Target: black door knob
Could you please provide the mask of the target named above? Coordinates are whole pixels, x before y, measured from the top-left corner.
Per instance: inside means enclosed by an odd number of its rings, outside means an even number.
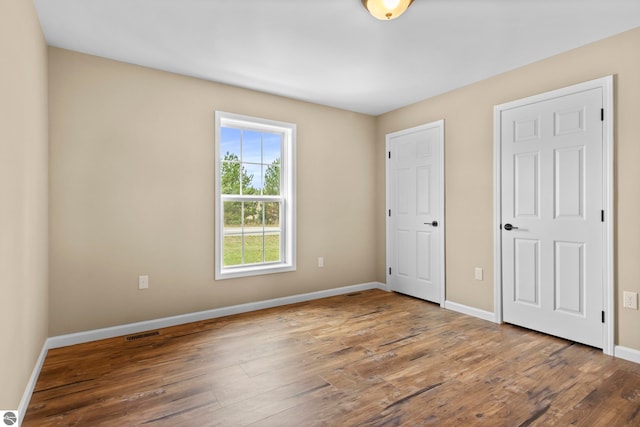
[[[430,223],[423,223],[426,225],[430,225],[434,227],[437,227],[438,226],[438,222],[434,220],[435,221],[433,221]]]
[[[504,225],[504,229],[508,231],[515,229],[518,229],[518,227],[516,227],[511,224],[508,223]]]

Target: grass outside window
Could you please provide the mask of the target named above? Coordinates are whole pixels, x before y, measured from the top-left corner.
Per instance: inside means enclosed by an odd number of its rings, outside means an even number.
[[[229,267],[246,264],[254,264],[266,262],[276,262],[280,260],[280,234],[271,234],[261,235],[229,235],[224,237],[224,266]],[[244,264],[242,257],[242,246],[244,238]]]

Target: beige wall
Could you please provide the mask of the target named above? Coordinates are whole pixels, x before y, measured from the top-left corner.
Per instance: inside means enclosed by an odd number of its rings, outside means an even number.
[[[0,5],[0,300],[2,304],[0,311],[0,340],[2,347],[0,354],[0,409],[17,409],[47,335],[48,290],[47,229],[47,55],[46,46],[32,2],[21,0],[2,0]]]
[[[51,239],[50,310],[50,335],[57,335],[373,281],[376,275],[375,178],[377,173],[374,160],[375,118],[367,116],[185,77],[49,47]],[[214,110],[244,114],[297,124],[298,267],[296,272],[214,282]],[[137,290],[137,277],[142,274],[150,275],[150,290]],[[325,268],[316,268],[318,256],[324,256]]]
[[[615,78],[615,187],[616,222],[615,245],[616,306],[618,326],[616,344],[640,350],[640,311],[622,309],[622,290],[640,292],[640,220],[640,142],[637,124],[640,119],[640,28],[604,40],[389,113],[379,117],[377,137],[377,188],[384,188],[384,142],[386,133],[445,118],[446,218],[446,267],[447,283],[446,296],[448,300],[493,312],[493,105],[613,74]],[[378,214],[376,223],[378,248],[377,277],[379,281],[385,281],[384,216]],[[474,267],[484,267],[486,280],[479,282],[473,278]],[[384,194],[378,192],[377,211],[384,212]]]
[[[640,334],[634,326],[640,319],[640,312],[621,309],[621,290],[640,291],[640,264],[634,259],[640,248],[640,226],[636,220],[640,206],[636,183],[640,181],[640,146],[634,138],[633,124],[640,115],[640,28],[374,118],[52,48],[49,52],[51,234],[50,335],[67,333],[376,280],[385,282],[384,187],[384,134],[439,119],[446,120],[447,300],[489,311],[493,310],[492,212],[493,208],[493,105],[611,74],[615,75],[616,141],[616,223],[616,254],[617,344],[640,350]],[[215,109],[298,123],[298,272],[217,282],[213,280],[213,113]],[[136,285],[139,274],[150,274],[150,290],[138,291]],[[473,267],[485,268],[485,281],[473,280]],[[325,256],[326,268],[316,269],[317,256]]]

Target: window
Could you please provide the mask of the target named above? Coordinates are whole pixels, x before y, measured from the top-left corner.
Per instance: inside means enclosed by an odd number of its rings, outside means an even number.
[[[216,279],[222,279],[295,270],[295,148],[296,126],[292,124],[244,116],[223,112],[216,112],[215,148],[216,164],[216,211],[215,226],[216,233],[215,250]]]

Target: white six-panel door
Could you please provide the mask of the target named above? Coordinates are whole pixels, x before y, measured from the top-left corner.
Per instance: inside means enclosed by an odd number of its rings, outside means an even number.
[[[603,237],[604,233],[603,160],[603,88],[596,88],[501,111],[501,192],[502,308],[504,321],[597,347],[603,348]]]
[[[388,284],[391,290],[441,304],[444,299],[444,276],[443,265],[444,249],[443,232],[444,226],[443,203],[443,171],[442,158],[444,127],[443,120],[387,135],[387,215],[387,252]]]

